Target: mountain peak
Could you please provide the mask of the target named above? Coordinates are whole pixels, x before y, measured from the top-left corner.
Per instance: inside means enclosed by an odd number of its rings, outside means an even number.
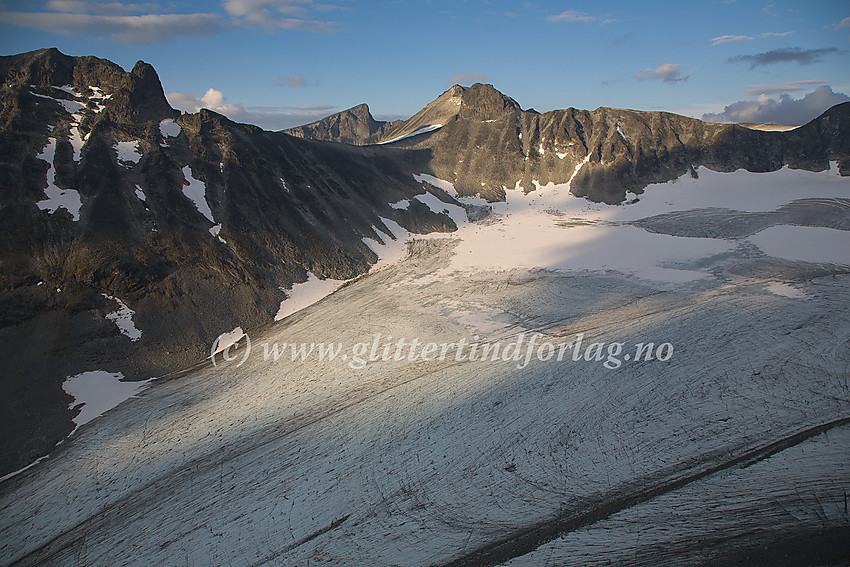
[[[57,48],[47,48],[15,55],[0,57],[0,77],[4,84],[23,84],[49,86],[59,86],[71,84],[73,79],[74,58],[61,53]]]
[[[394,123],[377,121],[373,117],[367,104],[362,103],[356,106],[308,124],[284,130],[287,134],[302,138],[326,140],[358,145],[376,143],[388,127]]]
[[[521,107],[515,100],[502,93],[490,84],[475,83],[471,87],[463,89],[461,96],[462,100],[463,106],[471,110],[475,117],[480,119],[497,118],[506,112],[520,111]]]
[[[129,73],[113,62],[92,56],[76,57],[65,55],[54,47],[0,58],[0,78],[4,85],[27,88],[31,86],[46,87],[72,87],[80,93],[86,93],[91,86],[100,89],[111,97],[105,102],[106,115],[119,122],[128,122],[157,120],[177,116],[166,100],[158,75],[152,66],[140,60]]]

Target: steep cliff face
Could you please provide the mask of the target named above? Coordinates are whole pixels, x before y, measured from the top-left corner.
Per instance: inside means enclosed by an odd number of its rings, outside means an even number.
[[[271,324],[290,287],[310,277],[348,279],[364,273],[379,259],[363,238],[387,242],[393,233],[384,218],[416,232],[455,230],[453,220],[424,206],[401,210],[388,204],[422,193],[397,149],[358,147],[304,140],[235,123],[209,110],[183,116],[168,105],[154,69],[141,61],[129,73],[102,59],[67,57],[55,50],[43,50],[0,59],[0,179],[0,240],[0,356],[11,362],[3,367],[0,395],[13,403],[3,409],[0,427],[13,432],[3,440],[1,472],[30,462],[71,430],[69,401],[60,386],[66,377],[94,369],[120,371],[130,379],[164,375],[202,361],[215,337],[240,325],[246,331]],[[117,309],[116,299],[128,306],[142,338],[130,340],[105,315]]]

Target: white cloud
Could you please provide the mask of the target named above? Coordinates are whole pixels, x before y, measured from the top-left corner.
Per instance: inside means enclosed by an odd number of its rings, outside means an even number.
[[[293,77],[279,77],[279,85],[293,88],[302,87],[306,87],[306,82],[302,74],[300,74]]]
[[[228,103],[222,91],[210,87],[202,97],[190,94],[175,92],[167,93],[166,97],[168,101],[173,107],[186,112],[193,113],[197,112],[202,108],[206,108],[225,115],[234,120],[239,119],[245,112],[243,105],[236,105]]]
[[[741,122],[754,123],[772,123],[796,126],[806,123],[817,117],[830,107],[840,103],[850,101],[850,97],[843,93],[835,93],[829,85],[824,85],[809,93],[800,99],[793,99],[787,94],[783,93],[776,99],[762,93],[754,100],[738,101],[725,107],[722,113],[703,114],[702,119],[708,122],[737,123]]]
[[[723,35],[711,39],[712,46],[715,46],[730,43],[745,41],[751,41],[755,40],[755,37],[746,35]],[[792,30],[783,32],[766,32],[758,34],[758,39],[764,39],[774,37],[784,37],[793,34]]]
[[[105,15],[115,15],[130,14],[135,12],[152,11],[156,11],[157,5],[152,3],[140,4],[130,4],[119,2],[104,2],[80,0],[49,0],[45,5],[46,10],[55,12],[100,14]]]
[[[604,19],[599,17],[589,15],[585,13],[573,10],[569,10],[556,15],[551,15],[546,17],[546,20],[553,23],[558,22],[581,23],[594,23],[598,22],[604,24],[615,22],[615,19],[607,18]]]
[[[222,5],[225,10],[235,21],[241,25],[266,29],[296,29],[319,32],[336,32],[337,24],[332,22],[309,19],[311,13],[310,8],[312,4],[310,0],[223,0]]]
[[[636,74],[639,81],[654,80],[661,80],[667,83],[671,83],[685,81],[690,77],[690,73],[686,74],[684,69],[681,65],[666,63],[654,69],[646,69]]]
[[[751,36],[741,35],[723,35],[718,37],[712,38],[712,45],[714,46],[723,44],[736,42],[743,41],[751,41],[755,39]]]
[[[845,28],[849,28],[850,26],[850,17],[846,17],[836,24],[833,25],[834,29]]]
[[[750,69],[754,69],[758,67],[787,62],[795,62],[801,65],[808,65],[820,62],[825,55],[842,52],[837,48],[833,47],[812,49],[805,49],[798,47],[791,48],[779,48],[766,52],[753,55],[739,55],[726,60],[731,63],[744,62],[750,63]]]
[[[90,0],[49,0],[43,4],[43,11],[30,12],[12,11],[0,11],[0,22],[20,27],[73,36],[91,36],[128,44],[141,45],[160,42],[169,43],[182,36],[208,36],[217,35],[235,27],[270,31],[295,29],[316,32],[331,32],[336,30],[336,23],[303,18],[295,16],[309,16],[311,7],[317,11],[327,11],[332,6],[318,5],[313,6],[309,0],[276,1],[272,0],[223,0],[224,12],[188,13],[162,13],[156,3],[130,3]]]
[[[0,12],[0,21],[20,27],[74,36],[93,36],[106,38],[123,43],[136,44],[145,44],[157,42],[170,42],[179,36],[207,36],[219,34],[222,30],[221,18],[215,14],[155,14],[124,16],[112,16],[92,14],[42,12],[38,13],[20,12]]]
[[[303,17],[309,14],[309,10],[305,6],[310,1],[288,1],[284,0],[280,1],[270,0],[224,0],[222,4],[225,10],[231,15],[237,17],[243,17],[256,20],[267,18],[275,12],[286,15]]]

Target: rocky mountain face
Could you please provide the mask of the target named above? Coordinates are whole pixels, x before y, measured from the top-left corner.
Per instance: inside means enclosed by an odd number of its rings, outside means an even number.
[[[456,228],[449,216],[434,213],[426,206],[395,209],[388,204],[424,192],[412,176],[406,160],[416,152],[315,142],[234,123],[210,110],[183,116],[168,105],[154,68],[140,61],[129,74],[111,62],[91,57],[72,58],[52,49],[0,58],[0,180],[0,351],[4,360],[0,381],[3,402],[0,474],[21,467],[46,452],[72,429],[70,398],[60,387],[65,378],[94,368],[123,373],[128,380],[164,376],[204,360],[215,337],[240,325],[246,331],[271,323],[292,284],[308,280],[308,272],[319,278],[349,279],[366,272],[378,258],[362,238],[386,241],[392,232],[381,219],[390,219],[413,232],[451,231]],[[132,318],[142,338],[127,338],[106,315],[119,310],[119,301],[135,312]]]
[[[717,171],[749,170],[755,172],[773,171],[784,166],[813,170],[827,169],[829,160],[838,161],[841,174],[850,176],[850,144],[847,137],[850,126],[850,103],[838,105],[807,125],[788,131],[758,131],[740,125],[714,124],[670,113],[601,108],[591,111],[570,108],[543,113],[521,109],[517,102],[488,85],[476,84],[468,88],[454,86],[407,121],[391,124],[376,141],[423,152],[429,161],[418,163],[419,167],[453,183],[461,195],[479,194],[493,201],[504,200],[505,191],[513,189],[534,190],[536,186],[571,182],[571,192],[595,201],[622,203],[629,193],[641,194],[647,185],[672,180],[703,165]],[[374,143],[375,137],[357,139],[360,144]],[[320,139],[342,141],[329,135]],[[426,127],[440,125],[428,133]]]
[[[448,215],[413,199],[406,209],[390,205],[429,191],[446,203],[458,203],[444,192],[413,178],[424,172],[452,182],[459,193],[500,201],[509,190],[533,191],[539,185],[571,182],[572,193],[616,204],[652,183],[670,180],[704,165],[716,170],[771,171],[786,165],[820,171],[836,159],[843,175],[850,174],[850,103],[836,107],[811,123],[788,132],[764,132],[733,125],[715,125],[672,114],[602,108],[592,111],[570,109],[541,113],[525,109],[489,85],[454,86],[406,121],[379,122],[365,104],[300,128],[275,133],[236,123],[208,110],[185,115],[169,107],[154,68],[140,61],[130,72],[96,57],[69,57],[50,49],[0,58],[0,240],[0,354],[5,362],[0,373],[0,425],[5,433],[0,446],[0,474],[20,468],[44,454],[73,429],[71,399],[60,387],[67,377],[95,369],[122,373],[127,379],[168,378],[203,362],[215,337],[238,326],[249,332],[271,324],[290,287],[312,276],[345,280],[366,273],[379,258],[363,238],[389,242],[392,222],[413,233],[450,232],[457,227]],[[141,337],[121,332],[114,321],[122,309],[130,310]]]
[[[387,131],[393,127],[397,122],[376,121],[371,115],[368,105],[364,103],[357,106],[312,123],[283,131],[288,134],[296,137],[316,140],[331,141],[355,145],[366,145],[378,143]]]

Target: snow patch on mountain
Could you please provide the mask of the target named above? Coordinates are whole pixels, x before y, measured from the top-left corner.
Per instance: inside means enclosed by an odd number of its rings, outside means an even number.
[[[326,279],[320,279],[311,272],[308,272],[308,278],[306,282],[299,283],[295,283],[289,291],[283,290],[287,295],[286,299],[281,302],[278,312],[275,316],[275,321],[281,320],[319,301],[334,292],[346,282],[346,280]]]
[[[179,136],[182,130],[179,124],[178,124],[172,119],[168,118],[161,121],[159,125],[160,132],[163,138],[165,139]]]
[[[434,131],[442,127],[442,124],[436,124],[427,126],[418,129],[413,132],[388,140],[378,143],[378,145],[390,144],[395,142],[409,138],[422,134]]]
[[[135,194],[136,196],[140,201],[145,202],[146,200],[146,196],[145,194],[139,185],[135,185]]]
[[[572,174],[570,178],[567,183],[567,186],[571,186],[572,182],[578,173],[582,168],[585,165],[589,162],[590,158],[590,153],[588,153],[583,160],[576,165]]]
[[[460,226],[468,221],[466,211],[462,206],[446,203],[444,202],[431,193],[426,193],[414,196],[413,198],[428,206],[431,211],[437,214],[443,213],[449,216],[456,225]]]
[[[246,336],[242,328],[238,326],[231,331],[220,334],[213,343],[211,350],[211,357],[212,357],[239,342],[242,338]]]
[[[133,342],[137,341],[141,338],[142,334],[140,330],[135,325],[132,318],[135,312],[127,306],[124,302],[119,299],[105,294],[101,294],[106,298],[116,302],[119,306],[118,310],[105,315],[106,319],[113,321],[116,325],[121,333],[129,338]]]
[[[124,382],[122,373],[112,373],[104,371],[90,371],[68,377],[62,385],[62,389],[75,400],[69,404],[69,409],[80,408],[80,413],[73,420],[75,427],[70,436],[80,427],[130,398],[134,397],[149,386],[150,381]]]
[[[373,272],[398,261],[405,257],[407,250],[407,243],[412,237],[411,233],[394,221],[383,217],[379,217],[383,223],[391,233],[391,236],[375,226],[372,227],[381,240],[379,241],[369,237],[362,237],[363,242],[377,255],[379,259],[377,263],[371,266],[370,272]]]
[[[220,235],[219,237],[219,233],[222,227],[220,223],[215,225],[209,229],[209,233],[214,237],[215,237],[221,242],[224,244],[228,244],[227,243]]]
[[[772,294],[784,297],[796,299],[805,299],[809,297],[807,295],[803,290],[784,282],[770,282],[765,285],[765,290]]]
[[[461,196],[451,182],[440,179],[432,175],[426,174],[413,174],[414,179],[420,183],[427,182],[427,183],[443,190],[456,200],[465,204],[481,206],[487,206],[490,204],[486,199],[476,196]]]
[[[47,144],[42,151],[37,157],[42,160],[48,162],[48,169],[46,175],[47,187],[44,191],[47,199],[39,201],[36,204],[40,210],[48,210],[51,214],[62,208],[66,209],[71,215],[73,221],[79,221],[80,217],[81,200],[79,192],[73,189],[60,189],[55,183],[55,169],[54,162],[56,146],[56,138],[49,138]]]
[[[116,150],[118,163],[126,167],[129,163],[137,164],[142,156],[141,152],[139,150],[139,140],[131,141],[118,142],[112,147]]]
[[[215,223],[212,212],[206,200],[206,188],[205,183],[199,180],[194,177],[191,168],[187,164],[182,170],[185,182],[182,190],[184,195],[194,203],[198,211],[207,218],[210,222]]]

